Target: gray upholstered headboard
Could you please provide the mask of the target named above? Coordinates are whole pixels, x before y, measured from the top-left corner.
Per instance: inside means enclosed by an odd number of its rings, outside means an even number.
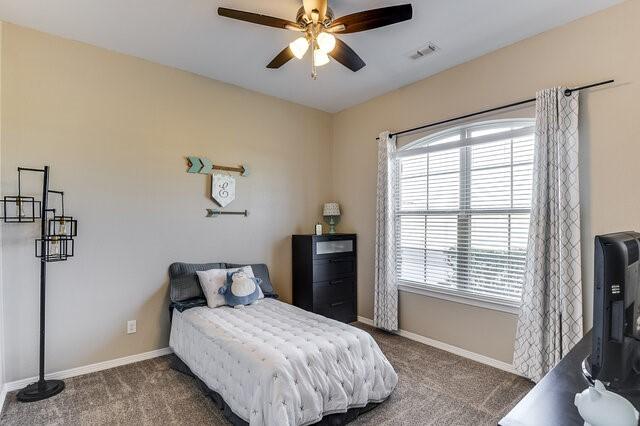
[[[169,269],[170,287],[170,300],[174,303],[196,298],[205,298],[197,277],[196,271],[202,271],[212,269],[225,269],[246,266],[245,264],[219,263],[189,264],[191,263],[176,262],[170,265]],[[265,264],[249,264],[252,268],[254,275],[262,280],[260,286],[266,297],[277,297],[271,282],[268,269]]]

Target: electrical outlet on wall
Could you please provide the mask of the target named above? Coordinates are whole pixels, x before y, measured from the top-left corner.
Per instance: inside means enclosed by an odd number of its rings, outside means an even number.
[[[129,334],[136,333],[137,329],[137,327],[136,320],[129,320],[127,323],[127,334]]]

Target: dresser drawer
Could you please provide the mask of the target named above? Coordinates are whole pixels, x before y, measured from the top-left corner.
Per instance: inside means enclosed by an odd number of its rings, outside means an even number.
[[[313,282],[328,281],[354,274],[356,273],[356,257],[339,257],[341,258],[336,258],[316,260],[313,261]]]
[[[355,254],[356,246],[356,239],[351,237],[347,238],[338,236],[325,235],[316,237],[313,241],[312,252],[313,257],[317,259],[345,256],[352,256]]]
[[[354,298],[355,292],[355,281],[354,277],[350,277],[346,278],[339,278],[329,281],[319,282],[313,284],[313,301],[321,304],[329,302],[330,303]]]
[[[340,301],[319,303],[320,302],[314,302],[314,312],[329,318],[348,323],[356,320],[355,299],[348,299]]]

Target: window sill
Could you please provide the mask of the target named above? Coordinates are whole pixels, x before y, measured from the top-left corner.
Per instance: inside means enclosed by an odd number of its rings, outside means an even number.
[[[500,301],[493,299],[475,295],[467,295],[457,292],[444,289],[437,289],[432,287],[428,287],[410,282],[400,281],[398,286],[400,291],[417,294],[449,301],[502,312],[517,315],[520,311],[519,304],[511,303],[507,301]]]

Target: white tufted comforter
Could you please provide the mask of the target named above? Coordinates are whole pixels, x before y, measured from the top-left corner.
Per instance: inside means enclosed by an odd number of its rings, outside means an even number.
[[[397,384],[397,375],[373,338],[366,332],[356,328],[272,299],[262,299],[257,304],[238,309],[226,307],[213,308],[201,307],[189,309],[183,312],[174,311],[170,339],[171,348],[209,388],[219,393],[234,413],[252,425],[307,425],[318,421],[325,415],[346,411],[353,407],[362,407],[371,402],[381,402],[388,397]]]

